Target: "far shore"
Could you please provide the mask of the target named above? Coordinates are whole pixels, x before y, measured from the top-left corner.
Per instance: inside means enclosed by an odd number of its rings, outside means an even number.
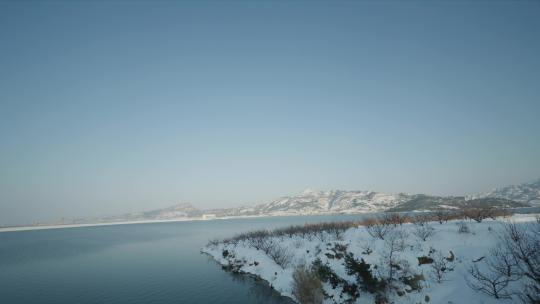
[[[221,217],[197,218],[181,218],[157,220],[141,220],[129,221],[107,222],[89,223],[73,224],[57,224],[43,225],[21,226],[0,227],[0,232],[9,232],[22,231],[39,230],[52,229],[73,228],[84,227],[105,226],[118,225],[141,224],[160,223],[175,222],[221,220],[232,219],[255,218],[290,216],[320,216],[343,215],[347,215],[376,213],[378,212],[345,212],[343,213],[308,213],[304,214],[288,213],[282,213],[259,215],[252,215],[230,216]]]
[[[235,219],[254,218],[275,217],[290,216],[321,216],[344,215],[363,215],[372,213],[375,214],[380,212],[373,211],[375,212],[347,212],[325,213],[316,213],[318,212],[304,214],[288,213],[282,213],[259,215],[249,215],[233,216],[201,218],[183,218],[155,220],[139,220],[129,221],[107,222],[72,224],[56,224],[44,225],[22,226],[18,226],[0,227],[0,233],[5,232],[27,231],[38,230],[72,228],[86,227],[119,225],[142,224],[176,222],[203,221]],[[525,207],[521,208],[516,208],[512,210],[517,214],[540,213],[540,207]],[[429,210],[417,210],[415,211],[408,211],[403,213],[432,212]]]
[[[239,218],[260,217],[265,217],[264,216],[253,216],[239,216],[208,218],[184,218],[161,220],[148,220],[130,221],[108,222],[96,223],[74,224],[66,224],[46,225],[24,226],[20,226],[4,227],[0,228],[0,233],[3,232],[26,231],[35,230],[56,229],[85,227],[104,226],[121,225],[138,224],[162,223],[173,222],[200,221],[216,220],[225,219]]]
[[[254,218],[285,216],[313,216],[320,215],[318,216],[327,215],[362,214],[368,214],[366,213],[323,213],[301,214],[289,214],[283,213],[285,214],[257,215],[229,216],[223,217],[197,218],[180,218],[174,219],[152,220],[144,220],[126,221],[110,222],[92,223],[70,224],[58,224],[44,225],[22,226],[0,227],[0,233],[3,232],[27,231],[36,230],[55,229],[84,227],[105,226],[119,225],[140,224],[160,223],[175,222],[204,221],[233,219]]]

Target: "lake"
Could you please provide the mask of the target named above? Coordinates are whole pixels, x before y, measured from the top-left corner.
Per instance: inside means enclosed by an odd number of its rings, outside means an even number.
[[[231,236],[239,232],[313,222],[360,219],[366,215],[337,215],[333,216],[303,216],[250,218],[219,220],[136,224],[6,232],[0,233],[0,303],[39,303],[43,304],[78,303],[291,303],[287,298],[282,297],[264,283],[248,276],[231,274],[222,270],[220,266],[206,255],[200,253],[200,248],[211,239]]]

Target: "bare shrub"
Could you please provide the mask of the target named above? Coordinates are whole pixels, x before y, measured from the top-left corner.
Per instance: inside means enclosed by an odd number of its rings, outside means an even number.
[[[399,264],[399,253],[405,250],[406,245],[405,241],[407,234],[403,230],[399,229],[395,229],[390,232],[386,235],[384,252],[382,254],[384,264],[387,268],[387,281],[390,282],[395,279],[395,270],[398,270],[402,268]]]
[[[408,216],[397,213],[391,212],[393,213],[386,213],[384,217],[384,222],[385,222],[394,226],[401,225],[411,220],[410,219]]]
[[[456,217],[456,213],[451,211],[441,209],[434,211],[434,216],[439,223],[442,224],[447,222],[450,220],[455,218]]]
[[[267,254],[268,254],[268,250],[272,247],[273,243],[270,239],[269,241],[269,236],[265,234],[254,234],[249,238],[247,239],[247,243],[251,246],[258,250],[261,250]]]
[[[252,231],[250,232],[237,234],[236,236],[223,240],[223,243],[237,244],[240,242],[245,242],[249,245],[259,250],[260,246],[264,239],[268,238],[270,236],[270,232],[266,230],[255,230],[257,231]]]
[[[302,236],[302,238],[306,238],[311,239],[311,237],[316,237],[320,240],[324,242],[326,234],[330,235],[337,239],[342,239],[343,234],[348,228],[356,227],[358,223],[351,221],[347,221],[343,222],[325,222],[291,226],[277,229],[269,233],[274,236],[286,236],[290,238],[296,235]]]
[[[384,240],[387,233],[393,229],[388,222],[383,221],[385,220],[377,219],[370,219],[372,220],[367,220],[363,223],[368,234],[374,238],[378,238],[382,240]]]
[[[443,280],[444,275],[448,272],[454,270],[453,255],[451,252],[451,257],[446,257],[439,252],[437,252],[432,257],[433,261],[430,265],[432,269],[433,274],[437,282],[441,283]]]
[[[240,241],[258,250],[261,250],[268,255],[270,250],[272,249],[276,242],[276,238],[283,240],[284,237],[292,238],[297,235],[303,237],[301,238],[312,240],[313,237],[317,237],[320,241],[324,241],[328,235],[338,240],[341,240],[345,231],[350,228],[359,226],[357,222],[349,221],[347,222],[327,222],[301,225],[297,225],[276,229],[272,231],[264,230],[257,230],[249,232],[241,233],[231,238],[225,239],[221,242],[225,244],[230,244],[237,245]],[[209,245],[220,243],[216,240],[212,240]]]
[[[302,226],[296,225],[292,225],[294,226],[290,226],[282,228],[281,228],[274,230],[274,234],[278,236],[286,236],[290,238],[294,237],[295,235],[299,235],[302,228]]]
[[[414,225],[419,226],[423,226],[427,224],[428,222],[432,220],[432,216],[428,214],[418,214],[411,217],[411,221]]]
[[[373,241],[369,241],[369,240],[360,244],[360,248],[363,250],[362,253],[363,254],[370,255],[373,251],[374,244]]]
[[[507,256],[508,254],[516,264],[514,268],[519,276],[524,276],[523,285],[523,291],[520,297],[523,302],[530,303],[540,303],[540,233],[540,222],[532,222],[534,223],[517,225],[513,223],[505,225],[503,233],[501,237],[502,245]],[[506,261],[499,258],[499,264],[504,268]]]
[[[318,304],[323,302],[324,296],[322,284],[318,276],[316,271],[305,266],[306,265],[301,265],[294,270],[293,277],[293,281],[292,292],[298,302],[302,304],[306,303],[313,304]]]
[[[482,208],[467,208],[463,209],[463,215],[467,218],[475,221],[479,223],[483,221],[484,219],[492,217],[492,215],[494,211],[494,209],[489,207],[486,207]]]
[[[290,265],[292,261],[293,257],[293,255],[289,249],[280,245],[276,244],[275,244],[270,248],[269,249],[267,255],[278,265],[284,269]]]
[[[495,220],[498,217],[505,217],[505,218],[513,215],[515,213],[511,210],[507,209],[491,209],[491,211],[489,215],[490,218]]]
[[[422,240],[422,241],[426,241],[427,239],[435,234],[435,229],[430,225],[426,223],[424,223],[420,225],[415,225],[413,232],[413,234]]]
[[[484,293],[494,297],[497,299],[511,299],[511,294],[506,289],[510,282],[518,280],[519,276],[515,275],[512,264],[513,264],[511,258],[505,253],[498,250],[494,250],[491,257],[484,259],[484,269],[481,269],[475,262],[469,269],[469,273],[471,277],[467,281],[468,286],[473,289]]]
[[[341,240],[343,239],[343,235],[345,231],[352,227],[356,227],[357,223],[349,221],[348,222],[344,222],[326,223],[326,231],[330,234],[334,236],[336,240]]]
[[[443,210],[436,210],[434,213],[434,215],[439,223],[442,224],[447,221],[446,217],[445,216],[446,212]]]
[[[515,293],[523,303],[540,303],[540,233],[540,222],[525,224],[505,224],[498,246],[492,249],[490,257],[486,258],[482,268],[475,264],[470,267],[469,272],[472,277],[468,281],[470,287],[476,290],[483,292],[496,298],[510,298],[514,294],[506,289],[511,282],[517,281],[516,285],[520,287],[521,291]]]
[[[216,247],[218,244],[219,246],[220,240],[218,239],[212,239],[211,241],[210,239],[207,245],[207,246]]]

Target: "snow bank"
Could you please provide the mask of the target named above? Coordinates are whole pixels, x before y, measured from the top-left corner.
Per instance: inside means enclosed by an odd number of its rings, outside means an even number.
[[[512,303],[512,300],[498,300],[473,290],[467,284],[468,270],[472,262],[487,256],[491,248],[497,245],[498,239],[497,235],[501,230],[504,222],[527,223],[535,220],[536,214],[527,215],[514,215],[508,218],[493,220],[487,219],[480,223],[466,221],[471,233],[458,233],[458,221],[451,221],[441,224],[434,222],[427,223],[434,229],[434,234],[425,241],[415,235],[416,225],[408,223],[398,227],[406,234],[404,251],[398,253],[399,259],[409,265],[413,273],[422,274],[424,278],[420,290],[405,289],[404,293],[391,292],[388,296],[391,303]],[[290,262],[282,268],[262,250],[257,250],[244,241],[230,243],[224,242],[213,242],[202,248],[202,252],[210,255],[226,269],[232,269],[239,272],[251,274],[266,280],[270,285],[283,295],[294,299],[292,292],[292,275],[297,265],[310,265],[317,259],[328,265],[336,274],[347,282],[354,283],[355,277],[347,274],[343,257],[336,253],[336,245],[347,245],[347,252],[352,253],[357,260],[363,259],[372,265],[373,273],[382,277],[386,246],[384,240],[372,237],[364,226],[347,229],[339,240],[334,234],[326,233],[318,237],[313,235],[273,236],[273,244],[280,247],[290,255]],[[442,281],[438,282],[430,264],[419,265],[418,256],[434,256],[434,252],[446,257],[453,256],[452,270],[445,273]],[[328,296],[324,303],[340,303],[348,299],[347,294],[343,294],[340,287],[333,289],[330,284],[324,282],[324,289]],[[363,291],[355,303],[373,303],[375,296]],[[378,269],[373,269],[376,264]]]

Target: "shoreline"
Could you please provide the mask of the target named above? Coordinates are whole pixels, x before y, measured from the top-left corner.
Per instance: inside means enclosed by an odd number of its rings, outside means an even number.
[[[323,238],[305,236],[302,232],[295,234],[274,235],[270,234],[265,237],[271,246],[280,248],[287,260],[283,260],[256,247],[245,240],[240,238],[237,242],[221,241],[214,243],[209,243],[201,248],[201,254],[208,255],[226,272],[236,273],[241,275],[254,276],[265,282],[284,297],[294,300],[293,291],[294,280],[293,274],[297,266],[307,262],[311,266],[317,259],[336,276],[340,276],[341,284],[338,289],[328,278],[322,281],[323,291],[326,295],[324,303],[334,303],[357,299],[343,288],[348,284],[353,284],[357,281],[347,270],[347,263],[343,261],[343,256],[350,253],[377,270],[377,266],[384,267],[383,255],[388,245],[384,239],[370,234],[365,226],[347,227],[339,238],[328,232]],[[431,220],[426,224],[434,230],[433,234],[424,238],[414,233],[416,225],[412,223],[405,223],[394,228],[405,232],[406,245],[399,252],[400,261],[405,261],[403,265],[412,265],[413,274],[422,275],[420,288],[402,281],[408,288],[403,285],[398,289],[387,291],[386,295],[390,302],[405,303],[445,303],[449,295],[448,290],[452,291],[453,303],[459,303],[468,298],[491,304],[490,297],[468,288],[463,276],[468,266],[489,254],[489,250],[496,244],[496,232],[503,228],[498,224],[507,223],[525,224],[536,222],[540,213],[515,214],[509,217],[486,218],[480,222],[472,220],[453,219],[443,223]],[[441,252],[440,257],[449,263],[450,270],[444,271],[444,280],[435,277],[431,263],[419,263],[421,257],[437,258],[434,251]],[[471,227],[470,232],[460,232],[455,224],[461,222],[466,222],[467,227]],[[361,298],[375,301],[375,293],[361,291]],[[369,244],[370,252],[366,252],[365,247],[358,244]],[[379,273],[373,272],[377,278],[382,278]],[[457,259],[454,263],[454,252]]]
[[[29,226],[22,226],[8,227],[0,228],[0,233],[5,232],[27,231],[38,230],[61,229],[73,228],[86,227],[105,226],[120,225],[139,224],[169,222],[190,221],[194,221],[199,219],[176,219],[172,220],[159,220],[137,221],[126,221],[116,222],[96,223],[74,224],[60,224]]]
[[[265,216],[238,216],[236,217],[232,217],[210,218],[206,219],[202,218],[169,219],[157,220],[145,220],[127,221],[111,222],[95,223],[73,224],[55,224],[47,225],[25,226],[20,226],[6,227],[0,228],[0,233],[5,232],[27,231],[38,230],[44,230],[55,229],[87,227],[106,226],[120,225],[143,224],[159,223],[178,222],[201,221],[222,220],[240,218],[261,217]]]
[[[85,227],[106,226],[119,225],[142,224],[160,223],[177,222],[206,221],[236,219],[256,218],[271,217],[294,216],[320,216],[329,215],[362,214],[368,214],[366,213],[318,213],[316,214],[284,214],[262,215],[229,216],[224,217],[204,218],[186,218],[155,220],[144,220],[126,221],[94,223],[68,224],[34,225],[36,226],[22,226],[0,227],[0,233],[5,232],[27,231],[38,230],[61,229]]]
[[[277,217],[300,216],[320,216],[343,215],[358,215],[374,213],[379,213],[375,211],[373,212],[343,213],[319,213],[297,214],[277,214],[255,215],[233,216],[206,218],[186,218],[155,220],[143,220],[127,221],[94,223],[68,224],[34,225],[36,226],[22,226],[0,227],[0,233],[5,232],[27,231],[69,228],[89,227],[100,226],[124,225],[135,224],[145,224],[158,223],[177,222],[221,220],[234,219],[258,218],[269,217]]]
[[[178,222],[201,221],[223,220],[232,219],[260,218],[267,217],[277,217],[300,216],[321,216],[344,215],[359,215],[383,213],[386,211],[373,211],[371,212],[354,212],[320,213],[296,214],[289,213],[277,214],[255,215],[231,216],[207,218],[186,218],[155,220],[139,220],[129,221],[107,222],[72,224],[54,224],[46,225],[22,226],[0,227],[0,233],[7,232],[42,230],[70,228],[90,227],[119,225],[142,224]],[[540,213],[540,207],[536,206],[535,207],[515,208],[515,214],[521,214]],[[433,212],[428,210],[415,210],[417,211],[397,212],[398,213],[406,213],[413,212],[411,213],[424,212]],[[525,209],[520,211],[519,209]]]

